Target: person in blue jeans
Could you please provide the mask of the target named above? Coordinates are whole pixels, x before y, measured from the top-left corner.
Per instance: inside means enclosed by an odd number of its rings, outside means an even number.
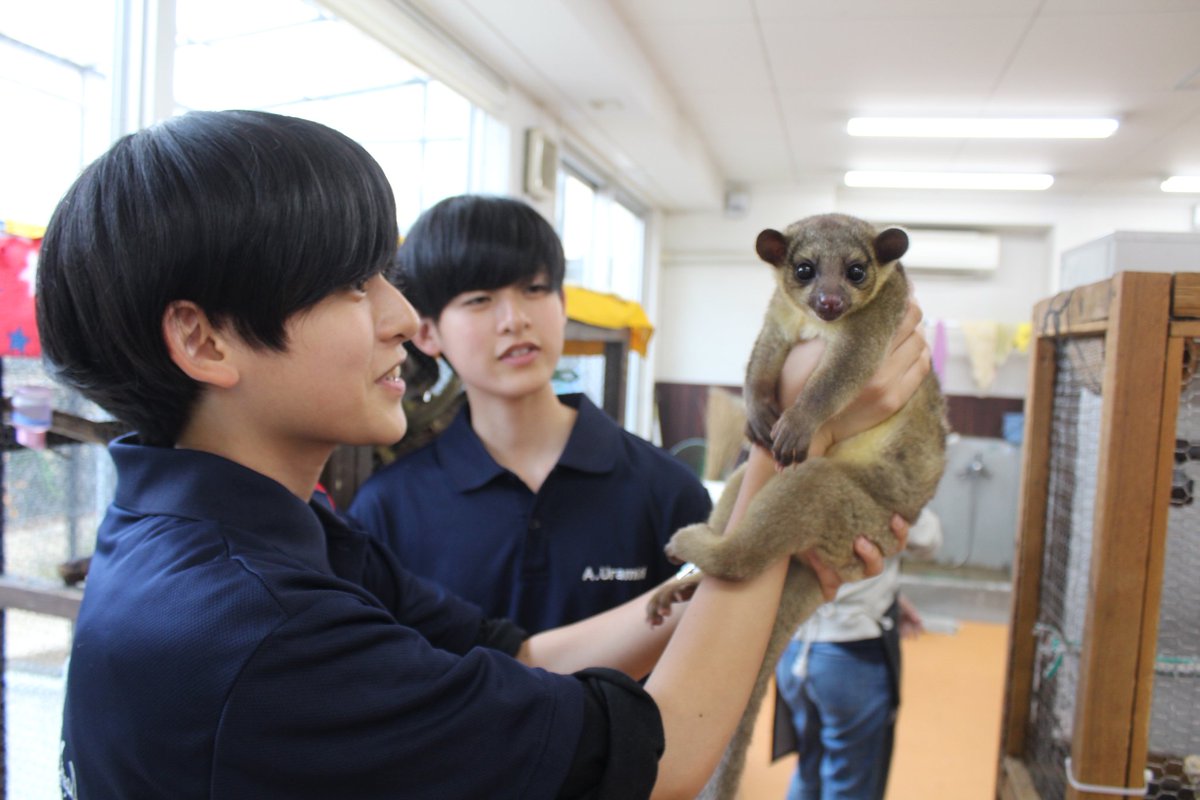
[[[901,635],[916,635],[922,628],[920,615],[899,593],[899,556],[886,559],[883,573],[870,579],[841,587],[834,601],[821,607],[798,631],[779,660],[776,671],[777,696],[774,755],[778,757],[793,750],[798,751],[798,764],[788,788],[787,800],[881,800],[885,792],[892,754],[899,693]],[[911,528],[906,551],[919,556],[928,555],[941,544],[941,527],[934,513],[926,509]]]

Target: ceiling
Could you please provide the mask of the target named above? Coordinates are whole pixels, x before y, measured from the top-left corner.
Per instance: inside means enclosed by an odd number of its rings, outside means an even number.
[[[1200,174],[1200,0],[411,0],[428,16],[580,136],[654,202],[668,209],[713,208],[729,185],[791,184],[836,187],[848,169],[1049,172],[1057,178],[1050,193],[1152,195],[1168,174]],[[855,139],[844,132],[848,117],[859,116],[1115,116],[1121,123],[1116,135],[1104,140]]]

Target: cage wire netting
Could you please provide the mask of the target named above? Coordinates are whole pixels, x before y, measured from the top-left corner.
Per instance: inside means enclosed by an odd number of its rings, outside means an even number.
[[[1059,340],[1056,355],[1056,375],[1051,426],[1050,463],[1039,610],[1035,630],[1037,645],[1034,668],[1027,756],[1027,766],[1040,796],[1047,799],[1065,796],[1064,762],[1070,751],[1078,670],[1079,646],[1083,636],[1097,476],[1104,356],[1103,338]]]
[[[1059,339],[1056,352],[1056,371],[1051,428],[1049,480],[1038,619],[1035,626],[1036,648],[1026,756],[1026,764],[1038,793],[1045,800],[1066,796],[1065,762],[1072,743],[1079,660],[1087,606],[1100,436],[1104,342],[1099,336]],[[1200,471],[1200,378],[1190,377],[1181,397],[1159,627],[1147,765],[1151,777],[1145,797],[1166,800],[1195,800],[1200,792],[1200,658],[1200,507],[1193,504],[1195,471]]]
[[[1148,797],[1166,800],[1196,800],[1200,795],[1200,504],[1195,502],[1198,489],[1196,481],[1200,474],[1200,379],[1194,371],[1185,377],[1176,424],[1174,470],[1168,523],[1158,631],[1147,764],[1153,776]],[[1188,342],[1191,357],[1200,351],[1200,341]],[[1194,367],[1194,357],[1187,362]]]
[[[91,554],[98,522],[112,497],[115,479],[110,460],[104,446],[78,443],[53,444],[42,451],[15,446],[9,435],[3,451],[3,516],[0,539],[4,575],[62,586],[59,565]],[[16,609],[0,609],[3,636],[3,745],[4,797],[31,800],[61,797],[58,778],[58,750],[65,669],[73,623],[66,618]],[[55,385],[45,373],[38,359],[5,357],[0,363],[0,382],[7,397],[21,384],[54,387],[54,408],[90,419],[108,419],[107,415],[77,395]]]

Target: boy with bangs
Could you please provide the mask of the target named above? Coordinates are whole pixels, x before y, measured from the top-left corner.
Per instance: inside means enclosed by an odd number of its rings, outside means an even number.
[[[687,467],[661,449],[625,431],[582,394],[557,396],[551,380],[563,351],[566,318],[562,288],[565,265],[561,242],[550,224],[531,206],[509,197],[461,196],[445,199],[424,212],[406,236],[399,258],[398,281],[423,320],[413,342],[427,356],[446,358],[463,385],[467,402],[450,426],[433,441],[374,474],[356,493],[349,514],[394,551],[406,567],[480,606],[487,615],[509,618],[532,633],[582,620],[637,597],[677,572],[662,550],[674,530],[707,518],[712,505],[708,492]],[[438,530],[435,541],[421,533]]]
[[[708,578],[682,613],[657,630],[646,629],[640,600],[597,617],[532,636],[411,574],[388,551],[310,498],[323,465],[337,444],[391,444],[404,435],[402,344],[418,333],[418,315],[382,274],[392,265],[397,237],[393,197],[380,168],[358,144],[317,123],[258,112],[193,112],[122,139],[83,172],[58,206],[45,235],[37,279],[37,311],[44,352],[59,376],[137,431],[109,446],[118,471],[116,496],[101,526],[72,645],[60,750],[62,797],[277,798],[618,798],[694,796],[711,772],[745,705],[779,599],[786,563],[738,584]],[[740,501],[744,506],[775,469],[768,453],[753,452]],[[893,396],[864,403],[866,428],[915,388],[919,375]],[[857,549],[872,574],[881,570],[880,553],[863,538]]]

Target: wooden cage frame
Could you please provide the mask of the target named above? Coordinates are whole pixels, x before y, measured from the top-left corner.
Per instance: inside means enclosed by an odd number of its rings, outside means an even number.
[[[1187,341],[1200,335],[1200,274],[1126,273],[1046,299],[1035,307],[1026,422],[1010,634],[996,796],[1005,800],[1042,800],[1024,763],[1036,653],[1034,626],[1037,621],[1046,520],[1057,341],[1079,336],[1105,338],[1099,449],[1087,607],[1075,699],[1074,735],[1070,750],[1073,776],[1082,785],[1113,787],[1144,787],[1176,425],[1181,391],[1192,354]],[[1067,800],[1101,800],[1112,795],[1076,789],[1067,784]]]

